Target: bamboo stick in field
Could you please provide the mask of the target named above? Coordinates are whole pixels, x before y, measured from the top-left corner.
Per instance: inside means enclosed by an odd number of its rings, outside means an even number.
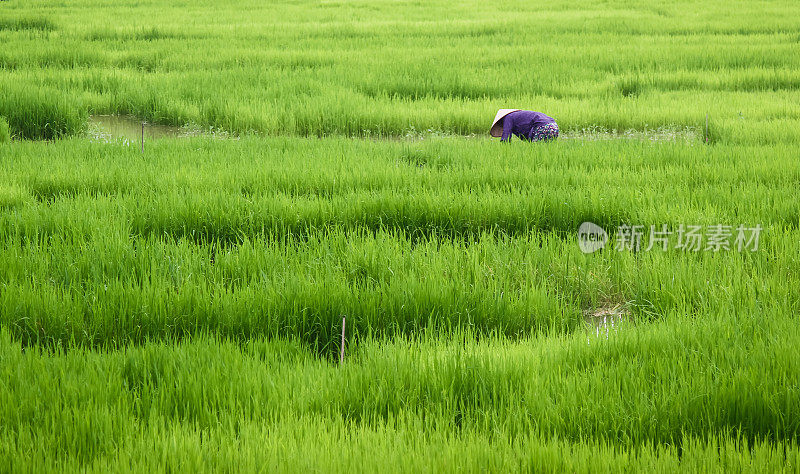
[[[340,359],[340,364],[344,363],[343,362],[344,357],[345,339],[345,319],[346,319],[343,315],[342,328],[341,342]]]

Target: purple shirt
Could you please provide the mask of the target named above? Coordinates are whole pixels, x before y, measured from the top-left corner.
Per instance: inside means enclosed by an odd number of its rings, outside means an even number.
[[[553,118],[539,112],[521,110],[510,113],[503,118],[503,133],[500,141],[509,141],[511,133],[525,140],[530,139],[531,131],[543,125],[556,122]]]

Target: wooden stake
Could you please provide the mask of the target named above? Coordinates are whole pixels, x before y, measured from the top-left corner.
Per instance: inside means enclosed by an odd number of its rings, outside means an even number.
[[[709,115],[707,112],[706,117],[705,123],[704,140],[706,144],[707,144],[709,140],[708,132],[709,120]]]
[[[143,154],[144,150],[144,128],[145,122],[142,122],[141,125],[141,151]]]
[[[340,364],[343,364],[345,345],[345,317],[343,316],[342,324],[341,345],[340,360]]]

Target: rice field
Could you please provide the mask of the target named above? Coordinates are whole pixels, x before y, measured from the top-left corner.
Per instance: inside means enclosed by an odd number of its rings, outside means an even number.
[[[800,219],[800,143],[800,32],[795,2],[549,2],[545,3],[384,1],[184,2],[79,0],[56,2],[9,0],[0,4],[0,472],[215,471],[425,472],[478,471],[591,472],[798,472],[800,465]],[[563,137],[551,143],[502,145],[487,136],[496,109],[510,106],[540,110],[557,118]],[[146,135],[145,143],[101,129],[107,115],[148,122],[171,133]],[[584,254],[578,228],[592,221],[609,235],[604,249]]]

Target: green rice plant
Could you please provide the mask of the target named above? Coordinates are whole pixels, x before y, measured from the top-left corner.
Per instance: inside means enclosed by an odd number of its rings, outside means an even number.
[[[202,451],[198,469],[218,467],[247,456],[262,456],[266,446],[277,455],[290,458],[282,468],[295,468],[294,447],[274,440],[294,439],[310,464],[324,467],[331,445],[317,456],[313,444],[334,443],[343,454],[339,463],[365,463],[371,456],[376,466],[440,466],[456,462],[471,470],[490,465],[537,466],[542,460],[531,454],[546,446],[552,463],[587,471],[599,465],[696,466],[739,465],[760,469],[767,465],[790,470],[797,466],[797,394],[791,378],[799,363],[790,347],[797,335],[791,320],[777,316],[765,324],[752,314],[733,320],[725,315],[689,324],[678,314],[650,328],[620,327],[608,339],[580,334],[558,338],[542,338],[513,342],[493,338],[476,343],[468,333],[387,343],[374,341],[363,344],[339,366],[314,359],[303,346],[289,340],[254,340],[242,345],[211,337],[177,344],[155,343],[100,352],[78,347],[46,354],[36,347],[25,350],[4,331],[0,348],[4,371],[0,372],[0,418],[4,424],[0,442],[6,463],[27,451],[36,466],[107,468],[149,457],[155,467],[189,462]],[[208,445],[232,446],[232,459],[215,457]],[[385,456],[400,449],[406,460],[398,464]],[[483,444],[503,453],[487,459]],[[721,341],[719,335],[735,327],[739,330]],[[580,465],[574,458],[576,450],[584,454]],[[145,456],[163,450],[170,451],[166,456]],[[428,449],[441,451],[438,456],[427,456]],[[188,437],[177,451],[175,441]],[[773,364],[775,350],[784,355]]]
[[[0,185],[0,209],[7,209],[24,204],[30,197],[29,193],[23,188],[12,185]]]
[[[3,94],[0,98],[0,113],[7,121],[12,134],[17,137],[25,139],[44,139],[49,140],[78,133],[86,128],[87,111],[57,91],[47,88],[38,88],[24,87],[6,82],[3,86]]]
[[[66,4],[31,0],[22,5],[0,1],[0,272],[0,471],[396,471],[400,472],[797,471],[799,464],[798,340],[800,225],[798,142],[798,4],[782,0],[743,4],[706,0],[690,7],[639,1],[601,7],[585,2],[514,5],[515,16],[500,14],[510,6],[491,2],[321,2],[264,3],[199,0],[188,23],[184,5],[147,2],[102,5],[81,0]],[[500,145],[486,137],[491,116],[502,106],[540,110],[556,117],[563,135],[554,143]],[[83,136],[89,113],[130,115],[134,121],[226,131],[224,141],[210,135],[145,140],[145,144]],[[676,245],[681,226],[719,226],[761,228],[758,248],[686,251]],[[576,229],[587,220],[605,229],[610,240],[594,254],[581,251]],[[642,248],[625,250],[621,233],[624,225],[642,225]],[[673,232],[666,247],[647,248],[648,237],[663,225]]]
[[[497,15],[494,6],[468,2],[454,11],[445,1],[392,9],[388,3],[331,6],[257,5],[245,10],[230,2],[198,3],[195,22],[187,25],[178,6],[140,5],[140,16],[154,21],[118,21],[127,14],[117,6],[100,13],[88,5],[70,10],[59,5],[32,4],[28,19],[9,13],[3,31],[5,48],[0,53],[0,84],[33,84],[33,90],[57,90],[78,108],[106,114],[132,114],[152,122],[177,125],[192,123],[240,134],[255,132],[270,135],[403,137],[410,131],[425,130],[455,135],[486,134],[490,118],[499,107],[516,107],[541,110],[555,117],[564,132],[595,128],[618,131],[702,127],[707,112],[713,116],[719,143],[795,143],[798,117],[789,105],[798,101],[797,40],[790,20],[798,9],[791,1],[771,0],[764,9],[754,5],[735,8],[717,0],[708,0],[696,9],[655,8],[639,0],[613,11],[597,12],[584,5],[575,9],[526,10],[511,19]],[[55,28],[49,17],[74,26],[58,29],[58,39],[42,36]],[[64,133],[80,133],[78,128],[66,127]]]
[[[191,464],[198,469],[221,469],[268,452],[291,458],[294,448],[272,443],[277,435],[296,440],[310,467],[337,469],[314,448],[347,440],[344,463],[411,470],[437,470],[445,466],[538,468],[543,461],[572,470],[651,466],[693,469],[757,465],[792,470],[797,464],[796,340],[798,227],[795,187],[800,168],[791,158],[791,145],[703,147],[693,142],[564,141],[533,149],[451,137],[402,142],[345,139],[249,138],[233,141],[198,138],[153,141],[143,155],[137,147],[72,139],[51,143],[16,141],[2,149],[0,186],[12,197],[0,214],[0,462],[17,463],[24,457],[41,470],[109,470],[133,461],[156,469]],[[617,224],[761,224],[765,229],[758,252],[617,251],[611,246],[593,255],[580,252],[574,231],[584,219],[600,223],[613,235]],[[344,364],[340,364],[342,318],[346,318]],[[602,314],[615,314],[614,324],[597,322]],[[230,455],[208,455],[209,443]]]
[[[51,31],[56,30],[56,25],[50,18],[42,16],[4,16],[5,17],[0,18],[0,31],[5,30],[17,31],[26,30]]]
[[[146,157],[133,147],[65,140],[57,148],[25,143],[10,149],[3,170],[13,190],[22,185],[33,199],[15,201],[15,213],[0,216],[7,284],[0,317],[25,344],[54,346],[79,342],[99,347],[164,338],[183,338],[211,331],[240,341],[259,336],[296,337],[326,357],[337,353],[336,335],[343,315],[348,315],[354,341],[369,334],[396,337],[470,327],[480,335],[499,334],[514,340],[527,334],[573,332],[582,325],[582,315],[624,303],[639,321],[655,320],[668,311],[703,312],[722,305],[734,312],[751,307],[753,295],[791,301],[784,279],[776,276],[773,265],[793,265],[786,258],[796,246],[797,202],[791,198],[798,170],[780,145],[749,150],[723,146],[697,149],[691,144],[559,143],[541,149],[534,162],[526,149],[506,147],[494,158],[490,142],[439,139],[412,144],[331,139],[325,141],[251,138],[234,142],[203,139],[153,142]],[[581,254],[574,237],[577,227],[586,219],[605,227],[612,236],[621,224],[667,225],[760,224],[765,230],[762,244],[783,249],[773,264],[765,254],[664,252]],[[314,166],[290,161],[297,155],[314,157]]]

